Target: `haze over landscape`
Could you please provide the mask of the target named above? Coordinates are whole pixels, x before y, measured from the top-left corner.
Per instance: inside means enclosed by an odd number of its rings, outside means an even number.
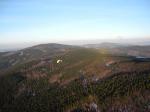
[[[144,37],[144,41],[149,41],[150,31],[149,33],[150,25],[150,6],[149,8],[150,3],[149,0],[122,0],[124,1],[116,0],[99,0],[101,1],[95,0],[81,0],[83,1],[77,0],[73,1],[67,0],[23,0],[24,1],[16,0],[1,0],[0,3],[0,44],[2,48],[20,48],[38,44],[43,43],[58,43],[56,42],[62,43],[67,41],[72,44],[74,40],[99,40],[99,42],[110,41],[108,40],[116,41],[114,40],[121,41],[125,41],[130,39],[134,42],[138,38],[141,42]]]
[[[0,112],[150,112],[150,6],[150,0],[0,0]]]

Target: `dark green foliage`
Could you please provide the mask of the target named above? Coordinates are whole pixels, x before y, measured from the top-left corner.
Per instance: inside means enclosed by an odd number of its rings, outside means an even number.
[[[129,74],[115,75],[101,80],[96,83],[89,82],[88,86],[86,88],[82,85],[82,81],[80,80],[76,80],[70,83],[69,85],[65,86],[61,86],[57,84],[49,84],[46,78],[42,78],[38,80],[28,80],[24,79],[22,82],[20,78],[17,80],[15,79],[19,77],[15,73],[14,75],[0,78],[0,107],[2,111],[3,112],[48,112],[46,111],[55,112],[62,112],[66,110],[70,107],[77,106],[81,100],[82,101],[85,98],[90,95],[97,96],[99,103],[100,106],[101,104],[101,108],[107,108],[107,106],[111,98],[129,96],[135,91],[149,91],[150,89],[150,75],[148,74]],[[16,92],[17,88],[20,83],[24,83],[26,88],[19,96],[15,97]],[[11,76],[17,76],[17,77],[13,77]]]

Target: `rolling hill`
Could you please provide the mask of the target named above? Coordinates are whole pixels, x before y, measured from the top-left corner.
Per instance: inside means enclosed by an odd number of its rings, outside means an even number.
[[[43,60],[47,58],[52,58],[54,56],[61,55],[68,52],[72,49],[76,48],[76,46],[63,45],[59,44],[52,43],[50,44],[43,44],[31,47],[17,51],[8,52],[4,52],[0,53],[0,70],[7,69],[15,66],[19,66],[20,64],[27,63],[34,60],[39,60],[39,59]]]
[[[131,112],[146,112],[150,111],[150,70],[150,60],[148,59],[142,58],[142,60],[133,55],[126,54],[122,53],[115,53],[115,49],[128,49],[123,52],[129,52],[129,50],[136,51],[136,50],[141,53],[145,51],[145,52],[149,51],[147,47],[123,46],[112,44],[108,45],[99,45],[103,47],[91,47],[89,48],[57,44],[49,44],[39,45],[24,49],[19,51],[13,52],[8,52],[0,54],[1,73],[0,78],[0,111],[5,112],[31,112],[48,112],[46,111],[55,112],[117,112],[115,111],[124,112],[122,111]],[[10,64],[10,60],[18,61],[15,65]],[[2,65],[8,65],[3,67]]]

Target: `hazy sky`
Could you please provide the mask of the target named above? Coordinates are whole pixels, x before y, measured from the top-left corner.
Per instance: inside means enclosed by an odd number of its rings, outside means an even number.
[[[150,36],[150,0],[0,0],[0,44],[11,44],[27,42],[50,42],[71,40],[98,39],[107,39],[126,38],[139,37]]]

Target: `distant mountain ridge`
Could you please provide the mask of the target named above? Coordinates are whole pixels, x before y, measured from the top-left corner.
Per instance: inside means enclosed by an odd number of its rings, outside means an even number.
[[[119,54],[124,55],[139,56],[150,57],[150,45],[143,45],[145,46],[139,45],[132,45],[128,44],[128,45],[116,43],[102,43],[100,44],[92,44],[84,45],[84,47],[88,48],[103,49],[104,49],[108,52],[112,54]]]
[[[130,46],[128,45],[118,43],[114,43],[104,42],[105,43],[95,44],[88,44],[84,45],[84,47],[89,48],[112,48],[123,47]]]

